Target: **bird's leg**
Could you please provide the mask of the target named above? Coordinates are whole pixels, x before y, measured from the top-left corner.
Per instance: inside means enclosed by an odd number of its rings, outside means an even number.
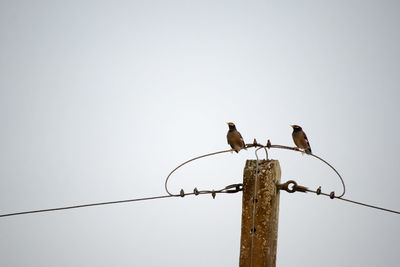
[[[236,151],[232,148],[228,151],[231,153],[233,153],[233,151]]]

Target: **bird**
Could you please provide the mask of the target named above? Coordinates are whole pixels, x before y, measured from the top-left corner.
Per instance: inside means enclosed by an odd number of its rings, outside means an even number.
[[[232,122],[228,122],[229,130],[227,134],[227,140],[228,144],[232,147],[231,151],[233,152],[234,150],[237,154],[241,149],[245,148],[245,144],[243,139],[239,131],[237,131],[235,124]]]
[[[312,152],[308,139],[305,133],[300,126],[296,125],[291,125],[291,126],[293,129],[292,137],[295,144],[298,148],[304,149],[304,152],[307,154],[311,154]]]

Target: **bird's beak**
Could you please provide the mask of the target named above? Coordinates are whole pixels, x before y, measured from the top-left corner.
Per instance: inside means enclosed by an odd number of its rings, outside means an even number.
[[[294,128],[294,125],[289,125],[293,128]]]

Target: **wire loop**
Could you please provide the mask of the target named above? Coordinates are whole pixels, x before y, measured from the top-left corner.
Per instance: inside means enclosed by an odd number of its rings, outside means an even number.
[[[249,148],[254,147],[256,148],[255,153],[258,163],[258,156],[257,152],[261,149],[264,149],[266,156],[266,160],[268,160],[268,153],[267,149],[275,148],[276,149],[283,149],[295,151],[303,153],[305,152],[296,147],[292,147],[280,145],[272,145],[270,140],[268,139],[267,143],[265,146],[259,143],[254,138],[253,143],[245,144],[245,149]],[[182,163],[175,168],[170,172],[166,178],[164,187],[169,196],[174,196],[168,189],[168,182],[172,174],[177,170],[188,163],[206,157],[224,153],[233,152],[230,150],[224,150],[201,155],[196,157],[188,160]],[[318,159],[330,167],[338,176],[342,184],[343,190],[342,195],[338,196],[339,198],[344,196],[346,190],[344,181],[340,174],[332,165],[322,158],[314,154],[308,154]],[[336,197],[333,191],[332,193],[334,197]]]
[[[277,187],[278,190],[284,190],[288,192],[288,193],[301,192],[307,192],[308,188],[303,186],[299,186],[294,180],[290,180],[282,184],[278,184]]]

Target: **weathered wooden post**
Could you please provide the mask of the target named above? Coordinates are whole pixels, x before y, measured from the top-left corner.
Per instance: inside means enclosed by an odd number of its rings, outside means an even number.
[[[263,266],[272,267],[276,266],[277,237],[278,229],[279,207],[279,191],[275,186],[280,183],[281,175],[281,171],[279,161],[275,160],[258,160],[258,173],[256,173],[257,165],[257,160],[247,160],[244,170],[243,185],[242,217],[240,254],[240,267],[258,267]],[[256,196],[254,200],[254,195],[256,175],[257,175]]]

